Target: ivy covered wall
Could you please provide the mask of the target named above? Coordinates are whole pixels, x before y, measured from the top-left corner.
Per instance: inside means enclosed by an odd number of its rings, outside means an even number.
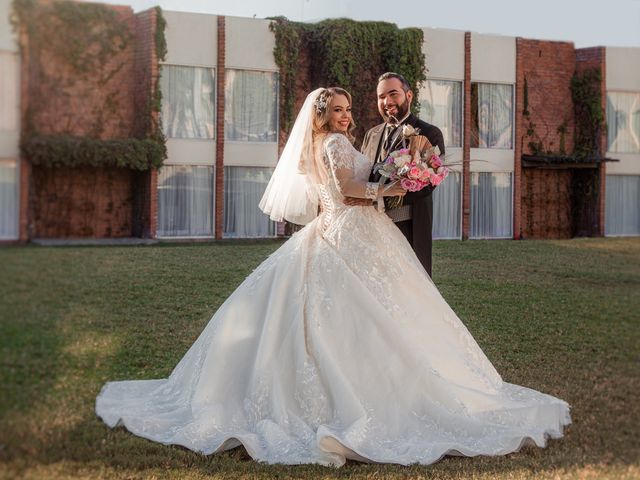
[[[155,193],[155,189],[147,188],[154,169],[160,168],[166,156],[166,148],[160,124],[160,92],[158,82],[158,65],[165,55],[164,22],[159,7],[135,15],[130,7],[61,0],[14,0],[12,6],[12,24],[18,36],[22,66],[21,83],[22,99],[20,148],[22,157],[32,168],[29,190],[29,237],[108,236],[128,236],[150,230],[137,224],[150,221],[148,199],[140,197],[139,192]],[[70,206],[93,214],[71,223],[66,220]],[[85,182],[86,177],[95,178],[96,182]],[[120,170],[110,174],[110,169]]]
[[[422,51],[423,33],[421,29],[415,28],[400,29],[394,24],[383,22],[360,22],[348,19],[329,19],[315,24],[295,22],[279,17],[274,19],[271,26],[276,38],[275,59],[280,71],[280,114],[281,140],[285,139],[295,119],[296,113],[309,91],[318,87],[339,86],[350,92],[353,98],[353,115],[357,125],[356,136],[361,142],[366,129],[382,121],[377,111],[375,90],[378,76],[387,71],[401,72],[414,87],[414,92],[417,96],[420,84],[426,79],[426,68],[424,55]]]

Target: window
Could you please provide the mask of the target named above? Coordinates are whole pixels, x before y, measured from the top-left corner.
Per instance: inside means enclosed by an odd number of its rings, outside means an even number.
[[[446,147],[462,147],[462,82],[455,81],[431,80],[426,82],[423,92],[423,97],[421,101],[420,116],[423,120],[440,128],[443,134]]]
[[[508,85],[481,83],[471,83],[471,147],[480,148],[511,149],[513,144],[512,137],[513,127],[513,87]]]
[[[446,239],[457,239],[461,238],[461,173],[451,171],[447,177],[433,192],[433,238]]]
[[[249,71],[227,69],[226,74],[225,101],[225,139],[230,141],[249,142],[277,142],[278,129],[277,122],[278,89],[277,74],[272,72]]]
[[[640,235],[640,175],[606,175],[605,213],[605,235]]]
[[[15,160],[0,160],[0,239],[14,239],[18,238],[18,164]]]
[[[471,208],[470,237],[475,238],[512,238],[512,184],[511,173],[471,173]]]
[[[224,183],[224,234],[228,237],[263,237],[276,235],[276,223],[270,220],[268,216],[261,211],[258,206],[274,168],[252,167],[242,167],[230,166],[225,168]]]
[[[161,167],[158,178],[158,236],[213,236],[214,208],[214,183],[213,166],[192,166],[170,165]]]
[[[608,151],[618,153],[640,153],[640,93],[608,92],[607,97],[607,107]]]
[[[203,139],[213,139],[215,135],[215,79],[214,70],[210,68],[163,65],[161,70],[162,112],[162,124],[166,138]]]
[[[19,63],[17,54],[6,52],[0,52],[0,91],[0,131],[13,131],[18,130],[18,105],[19,97],[18,74]]]

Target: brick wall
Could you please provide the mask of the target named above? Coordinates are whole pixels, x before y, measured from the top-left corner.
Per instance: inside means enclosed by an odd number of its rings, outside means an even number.
[[[464,49],[464,98],[463,121],[463,161],[462,184],[463,191],[462,208],[462,239],[465,240],[469,238],[470,228],[471,185],[470,184],[471,177],[470,170],[470,155],[471,121],[471,47],[471,32],[465,32]]]
[[[522,146],[522,153],[527,154],[533,153],[528,144],[541,142],[544,152],[560,152],[562,135],[557,130],[564,124],[567,130],[565,137],[563,150],[567,153],[573,152],[573,144],[574,116],[570,85],[575,69],[575,51],[572,43],[518,39],[518,55],[521,56],[522,69],[517,78],[520,87],[524,90],[524,83],[526,78],[528,94],[528,117],[523,115],[523,135],[518,139]],[[522,101],[518,105],[518,112],[523,113],[524,105],[524,91]],[[531,123],[534,134],[526,134]]]
[[[215,239],[223,239],[224,227],[224,141],[225,137],[224,128],[225,104],[225,83],[226,45],[225,16],[218,16],[217,24],[218,48],[217,52],[216,93],[216,153],[215,176]]]
[[[151,95],[159,81],[158,59],[156,53],[155,36],[157,21],[156,9],[149,9],[135,15],[135,36],[134,65],[135,71],[134,104],[137,112],[149,112],[149,115],[137,115],[133,124],[133,137],[144,138],[160,125],[158,112],[153,112],[149,103]],[[157,233],[157,170],[149,170],[142,172],[138,172],[133,176],[132,189],[132,235],[138,237],[155,238]]]
[[[524,39],[518,37],[516,40],[516,75],[514,117],[514,168],[512,180],[513,182],[513,210],[512,214],[513,222],[513,239],[522,239],[522,173],[522,141],[524,120],[523,116],[524,82],[523,47]]]
[[[534,154],[538,148],[542,153],[571,154],[574,148],[574,116],[570,85],[575,69],[575,50],[572,43],[532,40],[517,38],[516,79],[516,135],[514,175],[514,238],[570,238],[572,233],[571,214],[571,170],[523,168],[521,164],[521,154]],[[533,149],[531,144],[537,144]]]
[[[155,56],[155,9],[135,15],[129,6],[109,6],[130,34],[128,43],[105,63],[85,74],[80,74],[46,44],[36,47],[25,32],[20,33],[22,64],[21,76],[22,132],[33,130],[42,134],[64,134],[105,139],[145,136],[148,126],[139,113],[149,111],[148,99],[158,75]],[[28,159],[22,159],[21,178],[20,239],[24,241],[34,237],[94,237],[155,236],[156,204],[155,172],[139,173],[113,167],[103,168],[47,168],[29,165]],[[37,4],[40,22],[55,22],[55,17],[47,15],[48,3]],[[86,52],[93,52],[96,46],[86,45]]]
[[[27,86],[31,104],[30,109],[35,128],[42,134],[70,134],[105,139],[130,136],[135,114],[133,101],[136,84],[134,65],[134,42],[130,41],[125,48],[114,55],[100,68],[81,75],[70,67],[68,62],[44,45],[41,50],[30,49],[30,63],[28,73],[33,79]],[[125,23],[132,34],[135,28],[135,17],[130,7],[120,6],[108,7],[117,12],[120,22]],[[45,11],[38,21],[54,23],[54,18],[47,16]],[[44,9],[49,8],[46,4],[40,4],[35,8]],[[86,49],[91,52],[91,46],[87,45]]]
[[[110,237],[126,237],[131,235],[132,225],[131,207],[132,199],[131,183],[134,172],[128,169],[83,167],[75,168],[34,168],[32,179],[34,188],[33,211],[35,228],[34,236],[39,238]]]
[[[31,235],[34,226],[32,220],[29,215],[29,203],[31,176],[31,172],[32,170],[30,162],[24,159],[20,160],[20,171],[19,202],[19,238],[18,240],[21,244],[27,242]]]
[[[32,192],[31,184],[32,180],[32,166],[28,159],[21,157],[20,162],[19,231],[19,242],[24,243],[28,241],[32,236],[34,225],[30,208]],[[29,47],[29,39],[25,29],[21,29],[17,31],[17,37],[20,48],[20,112],[21,132],[25,132],[26,120],[26,113],[29,107],[29,88],[30,82],[29,71],[29,66],[31,62],[31,57]]]
[[[606,51],[605,47],[593,47],[589,48],[576,49],[576,71],[580,73],[588,69],[598,68],[602,75],[602,80],[600,84],[601,98],[601,107],[606,113]],[[596,229],[598,235],[604,236],[605,232],[605,211],[606,163],[602,162],[598,168],[598,178],[597,223]],[[599,152],[601,156],[605,156],[607,148],[607,130],[603,126],[599,140]]]
[[[522,173],[521,206],[522,204],[521,221],[524,238],[572,238],[571,200],[571,184],[572,174],[570,169],[547,169],[525,168]]]

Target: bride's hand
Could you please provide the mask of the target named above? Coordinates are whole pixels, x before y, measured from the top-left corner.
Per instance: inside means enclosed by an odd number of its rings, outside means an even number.
[[[399,182],[395,182],[395,183],[384,186],[382,196],[404,196],[407,192],[400,184]]]

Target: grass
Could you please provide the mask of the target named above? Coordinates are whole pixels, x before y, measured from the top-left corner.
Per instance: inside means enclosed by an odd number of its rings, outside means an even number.
[[[94,399],[106,380],[158,378],[166,377],[222,302],[252,269],[281,244],[277,241],[119,247],[6,247],[0,253],[0,478],[50,479],[81,478],[91,479],[316,478],[371,479],[375,478],[474,479],[640,479],[640,238],[611,238],[562,241],[440,241],[434,245],[434,280],[506,381],[525,385],[561,397],[571,404],[574,423],[563,440],[551,441],[546,449],[528,448],[505,457],[447,458],[431,466],[368,465],[351,462],[339,470],[317,466],[270,466],[253,462],[241,448],[213,456],[203,456],[178,447],[168,447],[135,437],[122,429],[110,430],[94,415]]]

